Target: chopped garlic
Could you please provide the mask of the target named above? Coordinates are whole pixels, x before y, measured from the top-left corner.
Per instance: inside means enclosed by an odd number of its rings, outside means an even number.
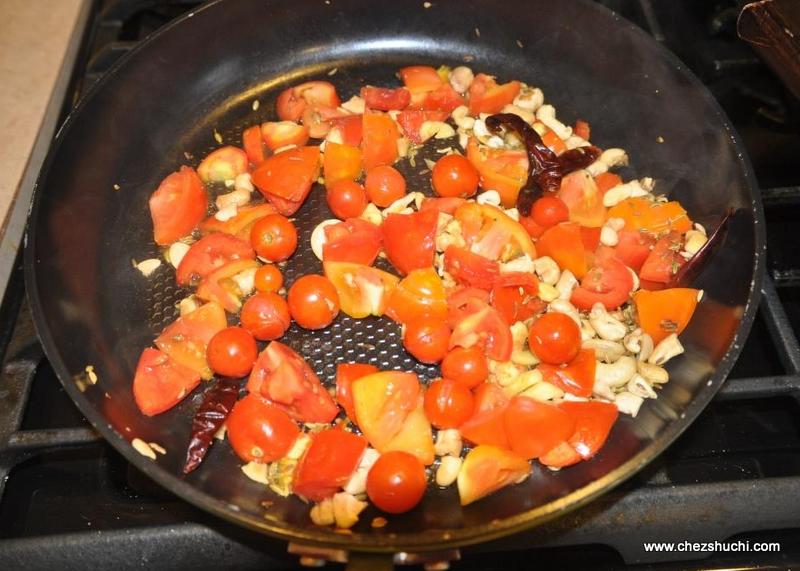
[[[149,444],[139,438],[134,438],[131,442],[132,447],[140,454],[152,460],[156,460],[156,454]]]
[[[162,261],[156,258],[150,258],[137,263],[135,267],[146,277],[148,277],[157,269],[161,266]]]
[[[181,261],[190,248],[189,245],[182,242],[176,242],[171,244],[168,250],[167,256],[170,263],[173,267],[177,268],[180,264]]]

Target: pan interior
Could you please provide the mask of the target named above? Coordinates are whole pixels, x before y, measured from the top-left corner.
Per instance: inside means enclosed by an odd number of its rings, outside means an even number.
[[[446,6],[383,5],[376,11],[367,0],[337,0],[332,3],[242,0],[214,3],[152,38],[92,91],[62,131],[40,179],[29,234],[27,277],[39,330],[49,356],[66,387],[86,415],[133,463],[189,500],[245,525],[284,535],[365,547],[434,548],[450,542],[474,541],[504,528],[536,522],[616,483],[663,449],[701,409],[722,381],[739,349],[729,350],[740,333],[746,333],[753,308],[744,313],[759,273],[753,203],[747,168],[726,121],[706,91],[644,34],[591,3],[461,1],[457,13]],[[369,508],[351,535],[343,536],[313,526],[300,499],[279,497],[242,475],[238,460],[225,443],[214,446],[202,467],[186,479],[180,476],[192,416],[202,397],[201,390],[167,413],[149,419],[139,414],[129,390],[139,353],[176,314],[175,303],[188,293],[174,285],[174,273],[166,264],[146,279],[130,263],[157,256],[146,200],[162,178],[183,164],[194,165],[217,144],[215,132],[228,144],[240,145],[242,128],[274,118],[274,101],[282,88],[309,79],[332,81],[344,101],[366,84],[397,85],[396,69],[409,64],[465,64],[473,69],[541,87],[565,124],[583,118],[591,123],[595,145],[626,148],[632,158],[622,177],[653,176],[659,190],[684,203],[694,219],[712,228],[729,205],[744,210],[735,219],[724,248],[698,282],[707,296],[683,337],[687,352],[670,366],[672,380],[636,419],[624,418],[615,427],[604,450],[593,460],[556,473],[536,467],[530,480],[463,509],[454,489],[431,490],[419,507],[377,531],[369,526],[377,511]],[[398,328],[387,319],[353,320],[341,315],[329,329],[312,333],[292,326],[284,341],[305,356],[324,381],[332,381],[336,362],[369,361],[383,368],[414,370],[426,379],[436,378],[436,368],[419,365],[401,350]],[[307,246],[310,232],[320,220],[332,217],[318,184],[296,218],[301,246],[284,270],[288,286],[299,275],[322,270]],[[431,193],[425,158],[442,156],[429,147],[414,162],[399,162],[410,189]],[[135,437],[162,445],[168,452],[154,464],[133,452],[127,443]],[[81,393],[73,381],[91,364],[100,382]],[[456,138],[436,142],[437,149],[458,145]]]

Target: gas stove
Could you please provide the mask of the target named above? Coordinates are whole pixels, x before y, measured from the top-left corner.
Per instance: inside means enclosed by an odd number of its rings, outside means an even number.
[[[594,569],[770,569],[800,566],[800,348],[792,328],[800,327],[800,262],[794,230],[800,219],[800,177],[795,164],[800,141],[800,104],[749,47],[736,37],[735,22],[743,2],[732,0],[600,0],[605,5],[646,30],[675,53],[703,80],[729,115],[743,139],[761,187],[767,222],[769,268],[758,317],[734,370],[716,398],[676,443],[631,481],[585,507],[528,532],[461,549],[461,560],[451,563],[451,570],[540,568],[583,569],[589,561]],[[20,260],[0,308],[0,350],[4,356],[0,381],[0,569],[93,568],[224,568],[278,570],[301,568],[299,557],[288,553],[286,543],[233,526],[184,502],[142,475],[96,434],[65,393],[36,339],[26,301]],[[94,81],[141,39],[197,4],[190,0],[103,0],[95,3],[62,117]],[[775,552],[716,551],[712,553],[645,551],[644,542],[778,542],[782,550]]]

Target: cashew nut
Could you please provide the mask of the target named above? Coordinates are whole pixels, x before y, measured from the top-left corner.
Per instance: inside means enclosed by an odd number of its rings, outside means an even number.
[[[513,349],[524,349],[528,334],[528,329],[524,322],[516,322],[510,326],[510,332],[511,330]]]
[[[688,253],[692,255],[696,254],[707,241],[708,239],[705,234],[697,230],[689,230],[685,236],[684,250]]]
[[[323,247],[326,241],[324,228],[327,226],[339,223],[341,221],[337,219],[326,219],[319,223],[312,232],[310,239],[311,248],[314,254],[318,259],[322,260],[323,254]]]
[[[251,176],[250,173],[240,173],[234,180],[234,188],[249,191],[247,192],[252,192],[255,190],[251,180]]]
[[[513,104],[507,104],[502,108],[501,113],[508,113],[517,115],[529,124],[535,121],[535,115],[532,111]]]
[[[488,363],[490,376],[499,386],[506,386],[511,384],[516,379],[520,372],[520,369],[513,362],[505,362],[495,361],[490,359]]]
[[[609,225],[607,224],[602,226],[600,234],[600,243],[606,246],[612,247],[616,246],[619,242],[617,231]]]
[[[624,323],[610,315],[603,305],[598,302],[593,305],[589,315],[589,320],[592,326],[595,330],[600,338],[612,341],[618,341],[623,339],[627,333],[627,329]]]
[[[555,285],[561,276],[561,272],[557,263],[550,257],[543,256],[534,260],[534,269],[540,280],[544,283],[550,285]]]
[[[626,183],[620,184],[608,190],[603,196],[603,205],[607,207],[612,207],[626,199],[636,196],[641,196],[646,193],[638,180],[632,180]]]
[[[565,145],[568,150],[591,145],[588,141],[577,135],[573,134],[565,141]]]
[[[663,384],[669,381],[669,374],[667,370],[660,366],[648,363],[640,360],[641,361],[637,361],[637,368],[638,374],[645,378],[648,382],[656,384]]]
[[[524,86],[520,91],[513,101],[513,105],[520,107],[527,110],[535,112],[544,103],[544,95],[541,89],[532,87]]]
[[[190,295],[180,301],[178,305],[179,313],[181,317],[190,313],[200,307],[200,304],[197,299],[194,295]]]
[[[340,492],[333,495],[333,507],[335,523],[338,529],[347,529],[357,523],[359,514],[368,506],[367,502],[359,500],[352,495],[345,492]]]
[[[435,479],[437,485],[443,487],[448,486],[455,482],[462,466],[462,458],[451,456],[446,456],[441,459],[439,467],[436,472]]]
[[[460,456],[462,449],[462,439],[460,433],[457,429],[442,429],[437,432],[434,448],[435,454],[438,456],[445,456],[449,455],[454,456]]]
[[[569,300],[571,296],[573,289],[578,285],[578,281],[570,270],[563,270],[555,286],[559,293],[559,298],[563,300]]]
[[[374,203],[370,202],[362,213],[359,218],[372,223],[372,224],[379,225],[382,223],[382,216],[380,211]]]
[[[593,396],[609,401],[614,401],[616,395],[612,389],[606,384],[596,379],[593,388]]]
[[[330,498],[326,498],[313,506],[310,511],[310,518],[315,525],[322,526],[328,526],[335,523],[335,519],[333,505],[333,500]]]
[[[601,384],[613,388],[617,388],[626,384],[637,371],[636,360],[629,356],[622,356],[616,362],[608,364],[598,361],[596,365],[595,380]]]
[[[255,287],[254,282],[256,268],[251,268],[238,273],[232,277],[233,280],[236,284],[242,295],[243,296],[247,296],[252,293]]]
[[[463,94],[468,90],[474,79],[474,75],[471,69],[465,66],[459,66],[451,71],[449,78],[450,84],[456,92]]]
[[[347,111],[352,114],[364,114],[366,107],[365,100],[358,96],[353,96],[347,101],[341,104],[341,107]]]
[[[618,409],[621,413],[636,417],[644,400],[643,398],[627,391],[624,391],[616,395],[615,402]]]
[[[657,398],[657,394],[650,384],[639,374],[634,374],[627,384],[626,387],[627,391],[637,396],[644,398]]]
[[[190,248],[189,245],[182,242],[176,242],[171,244],[168,250],[167,256],[170,263],[173,267],[177,268],[180,264],[181,261]]]
[[[536,118],[544,124],[550,129],[555,132],[560,139],[565,140],[569,138],[572,134],[572,128],[565,125],[556,118],[555,108],[551,105],[542,105],[536,112]]]
[[[678,338],[677,334],[673,333],[657,344],[652,353],[647,360],[648,363],[661,366],[674,357],[683,353],[684,349]]]
[[[215,203],[219,210],[223,210],[233,205],[234,206],[239,207],[248,204],[251,198],[251,191],[244,188],[237,188],[229,193],[217,196]]]
[[[607,363],[612,363],[616,361],[625,354],[625,348],[618,342],[601,339],[591,339],[582,342],[582,349],[593,349],[598,359]]]
[[[565,395],[563,390],[547,382],[543,381],[533,385],[521,393],[521,395],[540,402],[546,402],[561,398]]]
[[[581,332],[581,341],[588,341],[598,336],[596,332],[587,319],[581,318],[580,332]]]
[[[356,470],[351,476],[349,480],[344,487],[343,490],[348,493],[354,495],[363,494],[366,490],[366,482],[368,473],[372,466],[380,455],[374,448],[367,448],[362,455],[361,459]]]
[[[548,308],[548,312],[556,312],[566,314],[574,320],[579,327],[582,325],[579,312],[578,312],[577,308],[568,301],[563,299],[556,299],[549,304]]]
[[[549,303],[558,299],[559,299],[559,293],[557,289],[551,285],[542,282],[539,284],[538,293],[539,298],[544,302]]]
[[[599,158],[610,168],[617,166],[624,166],[628,165],[629,159],[628,155],[623,149],[617,148],[611,148],[602,152]]]
[[[476,200],[477,204],[498,206],[501,204],[501,198],[499,194],[496,190],[488,190],[481,193],[477,196]]]
[[[531,369],[521,373],[509,384],[503,387],[506,394],[511,397],[524,392],[538,383],[542,382],[542,373],[536,369]]]
[[[534,273],[535,266],[534,265],[534,261],[526,254],[515,258],[507,262],[500,264],[500,273],[515,273],[519,272],[526,273]]]
[[[459,129],[466,130],[474,129],[475,119],[469,115],[469,111],[467,107],[462,105],[452,110],[451,116]]]

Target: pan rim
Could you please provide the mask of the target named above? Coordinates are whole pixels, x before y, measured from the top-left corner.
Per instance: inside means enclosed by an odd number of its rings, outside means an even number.
[[[83,396],[73,383],[52,337],[38,296],[34,294],[38,289],[35,267],[36,226],[42,194],[41,189],[48,176],[64,138],[83,110],[118,70],[162,35],[201,12],[211,9],[226,0],[214,0],[165,25],[140,43],[116,62],[84,95],[58,130],[37,179],[30,207],[25,236],[24,271],[26,291],[35,327],[45,353],[66,391],[95,429],[121,454],[139,470],[184,500],[232,523],[284,540],[364,552],[435,551],[492,540],[542,524],[586,504],[626,481],[663,452],[692,422],[673,421],[666,426],[656,441],[601,478],[558,499],[508,518],[480,525],[447,531],[447,536],[437,533],[387,536],[371,534],[343,535],[324,529],[303,528],[286,523],[281,526],[232,509],[231,504],[211,496],[138,454],[129,444]],[[684,410],[684,416],[694,419],[713,397],[724,382],[742,350],[744,340],[750,332],[759,304],[765,272],[766,237],[762,201],[750,160],[735,129],[713,95],[676,55],[657,42],[643,30],[602,5],[586,0],[574,0],[583,7],[618,21],[627,22],[633,34],[654,45],[662,58],[696,89],[699,96],[710,106],[725,129],[738,155],[738,162],[750,193],[754,217],[754,257],[750,287],[743,315],[726,353],[709,379]]]

